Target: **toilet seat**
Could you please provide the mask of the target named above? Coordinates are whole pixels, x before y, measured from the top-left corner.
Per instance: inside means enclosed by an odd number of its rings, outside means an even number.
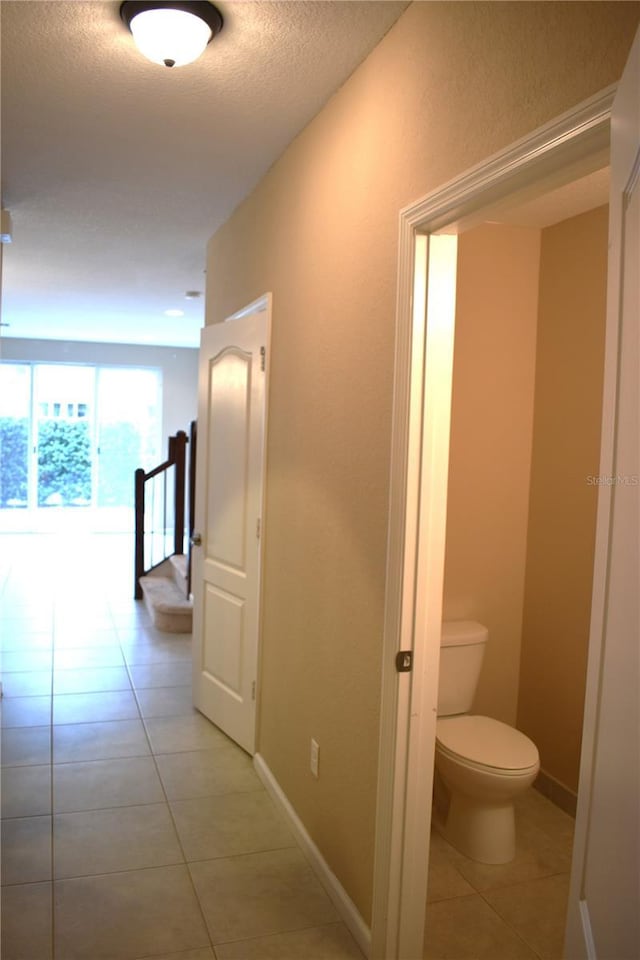
[[[539,754],[536,746],[525,734],[502,722],[489,717],[466,715],[438,718],[436,726],[436,741],[437,749],[454,760],[458,760],[464,764],[495,771],[518,773],[527,771],[539,764]]]

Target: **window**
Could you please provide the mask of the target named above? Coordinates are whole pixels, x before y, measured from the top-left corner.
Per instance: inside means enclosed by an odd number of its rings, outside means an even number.
[[[0,447],[0,521],[8,522],[9,511],[18,507],[36,509],[95,507],[110,509],[108,529],[131,530],[133,525],[134,472],[139,466],[149,470],[161,460],[161,371],[151,368],[103,367],[75,364],[0,363]]]

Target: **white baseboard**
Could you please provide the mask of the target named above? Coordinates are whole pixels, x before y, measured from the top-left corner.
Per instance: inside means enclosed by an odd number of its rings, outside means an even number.
[[[261,755],[257,753],[253,758],[255,769],[268,792],[287,821],[307,860],[336,908],[342,919],[366,957],[370,956],[371,940],[371,932],[351,899],[331,869],[315,844]]]

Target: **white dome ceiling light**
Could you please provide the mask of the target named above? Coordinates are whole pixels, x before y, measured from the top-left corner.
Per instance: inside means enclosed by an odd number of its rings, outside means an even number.
[[[194,61],[203,53],[211,39],[221,30],[223,23],[222,16],[215,6],[205,0],[187,0],[183,2],[171,0],[125,0],[120,7],[121,18],[129,29],[140,52],[152,62],[169,67],[182,66]]]

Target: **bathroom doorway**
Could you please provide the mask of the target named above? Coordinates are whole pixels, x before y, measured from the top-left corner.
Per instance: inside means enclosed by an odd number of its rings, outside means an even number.
[[[594,558],[606,310],[609,172],[606,168],[510,209],[458,235],[457,284],[443,600],[443,620],[477,620],[489,626],[489,640],[472,712],[499,720],[526,733],[538,747],[542,765],[536,788],[516,800],[516,857],[509,864],[491,865],[471,861],[435,829],[431,836],[427,913],[427,960],[451,953],[460,959],[481,956],[562,957],[578,782]]]
[[[422,957],[422,928],[426,890],[436,705],[444,568],[444,526],[442,515],[446,499],[449,423],[451,370],[453,349],[455,268],[458,235],[486,220],[499,202],[522,200],[600,169],[606,163],[614,89],[607,90],[401,213],[395,424],[389,544],[389,569],[383,681],[381,760],[378,800],[379,815],[373,935],[374,956]],[[607,322],[606,418],[603,433],[603,468],[612,473],[617,454],[611,442],[618,423],[612,401],[616,388],[615,349],[620,332],[615,310]],[[607,532],[612,499],[601,492],[596,557],[600,576],[607,561]],[[397,649],[412,649],[411,674],[396,674],[392,666]],[[598,624],[602,625],[605,594],[601,588],[594,593],[595,635],[592,627],[591,646],[597,641]],[[436,286],[447,270],[432,270],[437,257],[448,259],[449,280],[440,291]],[[590,696],[597,695],[597,679],[590,668]],[[588,811],[590,792],[580,792],[584,815]],[[437,386],[428,366],[439,359]],[[618,182],[614,195],[618,211],[623,185]],[[633,433],[625,435],[633,465]],[[595,720],[591,715],[588,735],[593,737]]]

